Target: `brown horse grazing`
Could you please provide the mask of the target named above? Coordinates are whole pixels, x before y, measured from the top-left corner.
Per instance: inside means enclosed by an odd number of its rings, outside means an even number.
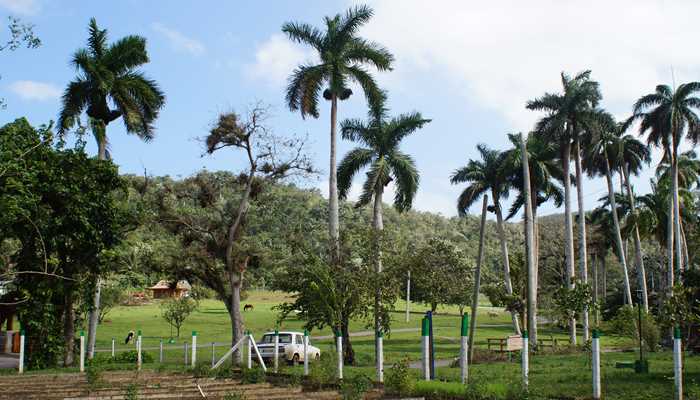
[[[249,310],[253,310],[254,308],[255,307],[251,304],[245,304],[243,308],[243,310],[244,312]]]

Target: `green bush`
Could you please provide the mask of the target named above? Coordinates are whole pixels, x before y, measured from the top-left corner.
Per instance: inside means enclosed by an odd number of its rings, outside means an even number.
[[[307,381],[314,387],[319,388],[328,385],[336,384],[337,380],[337,357],[336,352],[332,350],[323,353],[320,358],[320,362],[312,364]]]
[[[215,378],[220,379],[232,378],[233,374],[232,367],[229,365],[222,365],[213,371]]]
[[[136,350],[132,350],[123,352],[116,354],[115,362],[122,363],[137,363],[138,353]],[[142,363],[152,363],[154,360],[153,356],[149,353],[142,351]]]
[[[371,378],[365,374],[359,374],[344,380],[341,385],[340,390],[343,400],[361,400],[364,398],[364,394],[371,388],[373,384]]]
[[[405,358],[392,365],[392,367],[387,371],[385,379],[385,387],[388,393],[401,396],[410,394],[413,388],[413,382],[409,372],[409,362],[408,358]]]
[[[249,384],[255,384],[265,382],[266,373],[261,367],[257,366],[250,369],[245,368],[241,370],[242,377],[241,378],[242,383]]]
[[[638,322],[638,311],[637,307],[621,307],[618,311],[614,318],[608,324],[609,328],[615,333],[632,338],[636,341],[639,341]],[[652,315],[642,312],[642,340],[647,350],[652,352],[656,351],[661,340],[661,334],[658,326]]]
[[[207,363],[201,362],[203,363],[197,363],[194,367],[190,369],[191,374],[192,373],[195,378],[200,378],[209,376],[213,372],[210,367]]]
[[[88,364],[85,370],[86,378],[87,382],[91,389],[95,389],[101,386],[103,382],[103,369],[100,364],[88,363]]]
[[[138,400],[138,387],[136,384],[132,383],[128,385],[127,384],[126,393],[124,397],[125,400]]]

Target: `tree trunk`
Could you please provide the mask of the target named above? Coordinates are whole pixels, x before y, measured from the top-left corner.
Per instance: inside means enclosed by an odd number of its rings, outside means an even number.
[[[686,269],[690,268],[690,261],[688,249],[685,232],[683,221],[681,219],[680,223],[681,231],[681,238],[683,250],[684,264],[684,269]]]
[[[373,210],[373,228],[375,232],[375,254],[376,260],[375,271],[377,275],[377,282],[375,294],[375,319],[375,357],[376,369],[378,376],[383,368],[379,362],[380,358],[379,337],[379,333],[385,331],[380,317],[381,297],[381,285],[377,283],[380,282],[382,270],[381,247],[380,241],[383,228],[382,201],[383,185],[380,181],[375,190]]]
[[[602,282],[601,280],[602,288],[602,305],[605,305],[607,300],[607,273],[606,258],[606,254],[603,254],[600,258],[601,268]]]
[[[575,167],[578,210],[579,246],[579,265],[581,280],[584,284],[588,283],[587,249],[586,226],[583,190],[583,182],[581,162],[581,152],[578,134],[576,133],[574,145],[574,155]],[[588,308],[586,305],[582,311],[583,338],[584,342],[589,341],[589,315]]]
[[[523,178],[525,218],[525,238],[527,277],[527,328],[531,342],[531,347],[536,348],[537,344],[537,280],[538,276],[537,269],[537,253],[535,233],[534,218],[534,211],[536,208],[536,191],[532,191],[529,163],[526,145],[526,139],[521,132],[521,148],[523,172]]]
[[[64,348],[64,366],[71,366],[74,362],[75,325],[74,298],[73,283],[67,280],[64,284],[65,295],[64,293]]]
[[[101,297],[101,278],[99,274],[96,277],[95,287],[93,293],[93,299],[92,306],[88,313],[88,325],[87,348],[87,355],[88,359],[92,359],[94,355],[94,351],[96,340],[97,327],[99,320]],[[102,133],[97,136],[101,139],[98,142],[98,160],[107,160],[106,148],[107,144],[106,129],[106,123],[105,123],[97,128],[102,129]]]
[[[333,93],[331,101],[330,157],[329,188],[329,233],[331,245],[332,265],[338,265],[340,257],[339,242],[339,209],[337,187],[336,152],[337,131],[337,96]]]
[[[631,293],[627,263],[621,236],[619,219],[617,213],[615,195],[612,178],[607,152],[604,153],[605,160],[605,170],[608,189],[608,194],[611,211],[613,219],[615,234],[615,238],[617,246],[619,259],[623,269],[623,277],[625,293],[625,298],[628,304],[631,306],[633,305]]]
[[[344,364],[349,365],[354,365],[354,359],[355,355],[354,350],[352,346],[350,338],[349,325],[349,320],[347,317],[343,317],[343,320],[341,324],[341,330],[343,345],[343,352]]]
[[[679,273],[683,272],[682,253],[681,241],[680,220],[679,186],[678,179],[678,166],[677,143],[675,143],[675,134],[674,136],[674,144],[672,164],[673,184],[673,201],[674,207],[673,211],[674,229],[674,236],[676,264],[676,269]]]
[[[599,296],[599,288],[598,273],[598,269],[597,254],[593,253],[592,256],[592,263],[593,261],[592,270],[593,292],[593,303],[598,306]],[[597,306],[594,310],[593,315],[594,326],[597,328],[599,325],[599,318]]]
[[[503,261],[504,275],[504,281],[507,294],[512,296],[513,290],[510,273],[509,256],[503,223],[502,213],[498,199],[497,194],[494,189],[492,192],[493,198],[493,203],[497,219],[497,227]],[[517,336],[521,334],[519,323],[518,314],[514,309],[511,314],[514,332]]]
[[[672,296],[673,287],[675,283],[674,276],[674,245],[673,219],[674,211],[674,201],[673,196],[669,196],[669,210],[667,218],[667,251],[668,263],[667,288],[668,292],[667,293],[669,297]]]
[[[633,234],[634,238],[635,262],[637,270],[639,288],[642,292],[642,301],[645,312],[649,313],[648,295],[645,266],[643,258],[640,233],[636,221],[635,224]],[[634,215],[636,211],[635,199],[633,195],[630,179],[628,166],[625,165],[622,169],[622,174],[624,177],[626,191],[631,212]]]
[[[571,203],[570,161],[571,145],[568,139],[563,145],[561,153],[561,158],[563,175],[565,214],[565,230],[564,234],[565,240],[566,285],[569,290],[573,289],[575,285],[574,254],[573,231]],[[576,332],[576,321],[573,316],[569,321],[569,329],[570,343],[575,345],[577,341]]]
[[[484,253],[484,242],[486,217],[488,202],[488,196],[484,194],[482,209],[480,228],[480,236],[477,261],[474,279],[474,286],[471,310],[471,323],[469,328],[468,347],[469,352],[468,357],[470,363],[472,363],[474,351],[474,340],[477,321],[477,313],[480,289],[481,269]]]

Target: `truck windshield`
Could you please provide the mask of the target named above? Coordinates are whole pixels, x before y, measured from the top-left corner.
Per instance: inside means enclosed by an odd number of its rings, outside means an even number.
[[[291,343],[292,341],[292,335],[290,334],[279,334],[279,343],[282,344]],[[260,342],[262,344],[273,344],[274,342],[274,335],[272,334],[264,334]]]

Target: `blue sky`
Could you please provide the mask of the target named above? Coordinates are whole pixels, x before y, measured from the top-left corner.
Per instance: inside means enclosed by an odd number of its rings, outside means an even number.
[[[601,1],[502,1],[495,4],[467,1],[376,1],[369,1],[377,15],[361,34],[390,48],[397,58],[393,72],[375,74],[381,85],[389,91],[391,110],[396,113],[418,110],[434,122],[404,141],[403,150],[415,156],[423,181],[414,208],[454,216],[454,203],[460,189],[449,184],[450,173],[476,155],[475,147],[478,142],[502,149],[507,148],[506,132],[527,131],[539,115],[523,109],[526,100],[559,88],[559,72],[593,69],[593,77],[601,83],[605,106],[621,119],[629,114],[632,102],[661,82],[671,83],[672,69],[677,82],[700,80],[700,52],[692,51],[699,29],[692,18],[700,13],[700,3],[682,0],[669,2],[647,0]],[[319,120],[304,119],[284,108],[285,77],[297,63],[314,58],[308,49],[292,44],[279,31],[285,21],[296,20],[321,25],[322,17],[343,11],[353,1],[112,1],[0,0],[0,16],[16,16],[33,25],[43,44],[39,49],[0,53],[0,94],[9,104],[0,114],[0,125],[23,115],[36,125],[57,119],[60,92],[76,73],[68,63],[72,52],[85,45],[88,20],[94,16],[100,26],[109,30],[111,40],[130,34],[144,35],[151,60],[142,71],[159,82],[168,99],[157,123],[156,139],[146,144],[126,134],[119,120],[108,127],[112,155],[122,172],[186,176],[204,168],[238,170],[237,154],[228,152],[202,157],[203,149],[198,141],[219,112],[232,110],[243,111],[257,100],[272,106],[271,125],[278,134],[309,135],[314,164],[324,172],[317,179],[303,184],[327,190],[329,105],[323,103]],[[365,117],[365,102],[358,94],[340,105],[340,117]],[[603,179],[586,182],[587,209],[605,192]],[[636,180],[638,191],[648,190],[648,174]],[[340,157],[353,146],[350,142],[339,143]],[[553,205],[544,205],[540,214],[557,212]]]

